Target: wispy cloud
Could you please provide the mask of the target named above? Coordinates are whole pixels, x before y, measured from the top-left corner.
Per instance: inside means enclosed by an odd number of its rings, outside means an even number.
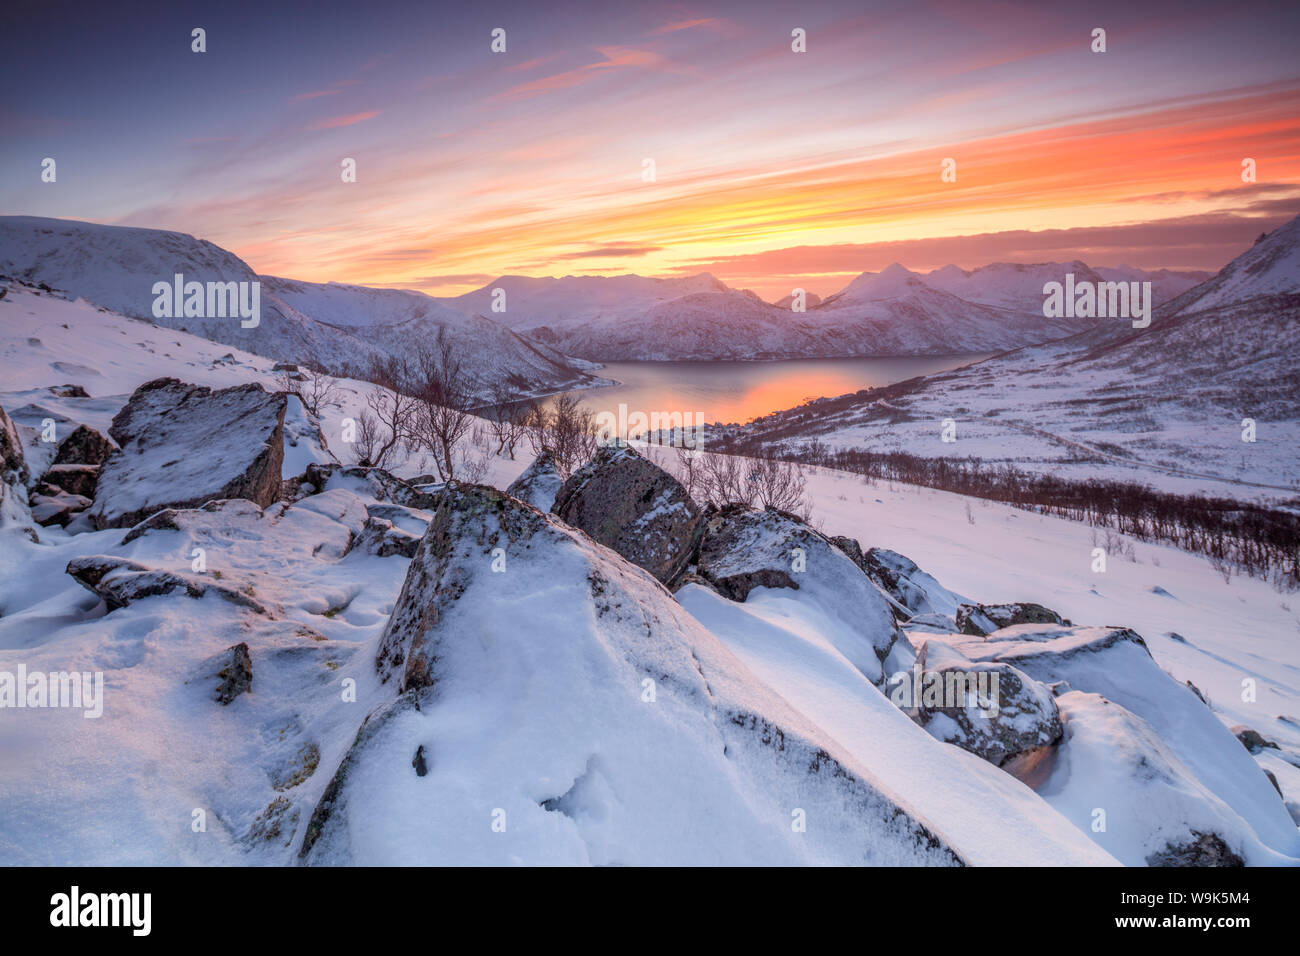
[[[315,130],[322,130],[346,127],[366,121],[379,115],[382,111],[376,110],[355,113],[324,119],[312,124],[308,129]]]

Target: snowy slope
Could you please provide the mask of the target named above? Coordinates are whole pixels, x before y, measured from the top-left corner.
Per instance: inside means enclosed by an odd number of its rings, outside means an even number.
[[[100,225],[67,220],[0,216],[0,274],[47,285],[129,316],[144,319],[268,357],[296,363],[317,362],[329,368],[364,368],[372,355],[411,354],[445,327],[465,358],[466,366],[483,382],[507,376],[522,392],[541,393],[594,383],[589,364],[571,361],[549,349],[534,346],[489,319],[451,309],[419,294],[341,286],[323,286],[262,277],[260,325],[244,329],[239,318],[153,317],[153,283],[170,282],[178,272],[188,281],[260,281],[241,259],[209,242],[175,232]]]

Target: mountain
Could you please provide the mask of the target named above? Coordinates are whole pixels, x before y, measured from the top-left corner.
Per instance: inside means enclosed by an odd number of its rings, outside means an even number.
[[[1154,304],[1159,304],[1174,298],[1210,277],[1211,273],[1158,271],[1145,271],[1125,266],[1093,268],[1077,259],[1069,263],[1046,263],[1036,264],[994,263],[968,272],[950,264],[925,276],[923,281],[931,287],[966,300],[1005,309],[1041,313],[1044,285],[1049,282],[1063,282],[1067,273],[1075,274],[1076,281],[1102,282],[1151,281]]]
[[[1138,279],[1153,276],[1155,300],[1184,290],[1196,280],[1189,277],[1120,270],[1092,270],[1082,262],[1027,267],[998,265],[968,273],[951,266],[925,277],[896,264],[879,273],[862,273],[834,296],[806,296],[806,312],[791,312],[792,295],[770,305],[749,291],[733,289],[708,273],[683,278],[659,279],[640,276],[537,278],[507,275],[473,292],[443,301],[455,308],[484,314],[537,342],[595,361],[668,360],[742,360],[818,357],[937,354],[998,351],[1058,339],[1092,327],[1098,320],[1086,318],[1044,319],[1042,285],[1074,271],[1078,278],[1099,282],[1112,275]]]
[[[1125,319],[1103,319],[1091,329],[1058,341],[1019,349],[962,368],[878,390],[822,401],[816,406],[774,414],[745,431],[749,436],[798,444],[816,439],[827,445],[940,456],[972,456],[1085,479],[1105,471],[1116,478],[1152,482],[1176,491],[1203,490],[1226,496],[1292,498],[1300,484],[1300,371],[1295,361],[1293,344],[1300,339],[1300,221],[1299,217],[1270,234],[1210,278],[1155,309],[1149,328],[1135,329]],[[936,443],[937,423],[952,417],[958,440]],[[1248,418],[1254,424],[1256,441],[1243,440]]]
[[[492,381],[505,377],[521,392],[538,394],[603,382],[590,374],[592,365],[527,341],[488,318],[456,310],[418,293],[335,285],[325,286],[257,275],[239,257],[213,244],[182,233],[32,217],[0,217],[0,273],[59,289],[125,315],[184,331],[256,354],[298,363],[316,362],[334,369],[346,365],[363,368],[371,356],[409,354],[445,327],[487,399]],[[260,324],[247,330],[236,317],[154,317],[155,282],[171,283],[178,272],[189,282],[260,282]]]

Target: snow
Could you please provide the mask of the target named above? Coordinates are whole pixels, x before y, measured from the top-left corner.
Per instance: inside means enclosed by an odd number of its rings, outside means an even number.
[[[393,712],[367,744],[347,787],[368,799],[348,806],[344,835],[321,843],[322,862],[771,863],[944,862],[883,824],[882,807],[897,806],[966,862],[1046,865],[1142,863],[1163,820],[1216,829],[1251,862],[1300,862],[1293,816],[1300,803],[1300,674],[1295,599],[1251,578],[1224,579],[1201,557],[1138,541],[1103,574],[1091,571],[1091,528],[946,493],[810,468],[807,487],[815,526],[915,560],[944,592],[988,603],[1034,600],[1085,626],[1120,625],[1142,634],[1154,660],[1093,667],[1084,653],[1069,658],[1071,691],[1058,698],[1076,728],[1047,784],[1023,781],[915,726],[854,664],[863,639],[851,592],[831,586],[755,590],[740,604],[690,584],[673,599],[645,576],[573,531],[533,552],[509,553],[505,575],[479,569],[473,594],[449,615],[446,681],[432,709]],[[184,515],[127,542],[125,529],[75,534],[42,528],[40,544],[7,532],[0,553],[0,670],[103,671],[106,699],[101,719],[56,709],[0,714],[0,862],[11,864],[294,863],[309,819],[367,715],[395,699],[375,670],[375,655],[411,563],[352,547],[376,501],[360,486],[334,488],[287,506],[230,505]],[[275,389],[271,359],[13,285],[0,304],[0,406],[39,406],[18,420],[26,448],[41,452],[36,431],[45,412],[104,430],[138,384],[164,375],[218,389],[253,382]],[[63,571],[72,558],[100,553],[250,589],[266,615],[209,594],[149,596],[112,612]],[[323,411],[324,451],[296,404],[288,409],[300,461],[350,457],[340,437],[342,420],[362,408],[368,384],[341,379],[340,405]],[[212,701],[208,662],[241,641],[252,651],[253,688],[224,707]],[[611,579],[625,608],[615,624],[598,623],[585,576],[594,569]],[[718,718],[732,708],[761,716],[789,734],[784,758],[750,729]],[[1153,783],[1126,771],[1115,735],[1160,757],[1166,775]],[[810,782],[807,767],[820,748],[859,782],[853,790]],[[1065,632],[1032,624],[1018,630],[1021,669]],[[1251,757],[1225,728],[1247,723],[1284,748]],[[936,626],[934,633],[911,628],[911,639],[970,653],[971,640]],[[504,488],[530,461],[492,458],[486,481]],[[59,398],[49,385],[83,383],[91,399]],[[1111,808],[1105,840],[1090,831],[1096,805]],[[641,701],[642,678],[659,674],[657,704]],[[426,746],[428,777],[411,769],[416,746]],[[807,811],[807,833],[791,831],[791,809]],[[1280,801],[1259,767],[1273,769],[1287,797]],[[393,466],[399,476],[423,472],[418,457]],[[415,532],[428,515],[402,512],[403,528]],[[507,833],[492,832],[493,809],[506,810]],[[899,646],[881,670],[910,666]],[[1117,718],[1096,718],[1100,693]],[[1207,708],[1182,683],[1188,679],[1207,695]],[[199,548],[207,571],[192,569]]]

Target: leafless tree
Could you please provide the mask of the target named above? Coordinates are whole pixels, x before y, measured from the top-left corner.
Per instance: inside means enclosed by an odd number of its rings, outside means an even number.
[[[597,448],[597,432],[594,412],[582,405],[579,398],[572,394],[562,394],[555,398],[550,409],[549,428],[552,449],[557,467],[561,474],[567,476],[594,456]]]
[[[758,505],[765,508],[769,507],[797,514],[807,520],[809,510],[804,495],[806,479],[799,464],[779,459],[774,454],[766,454],[759,458],[750,460],[745,480],[751,485]]]
[[[497,443],[495,454],[499,456],[504,452],[513,460],[515,456],[515,449],[524,436],[526,421],[530,408],[526,403],[520,402],[508,382],[500,380],[492,386],[492,406],[487,415],[488,425],[491,436]]]
[[[383,468],[401,446],[410,446],[417,402],[409,393],[411,377],[410,363],[404,358],[396,356],[373,357],[366,377],[378,387],[370,390],[366,396],[367,412],[362,412],[358,419],[358,462]],[[369,453],[362,456],[361,447],[363,430],[370,436]]]
[[[431,452],[438,475],[445,481],[455,477],[457,446],[475,421],[469,410],[475,404],[472,386],[459,351],[444,327],[440,327],[432,346],[419,348],[414,361],[415,368],[412,390],[416,403],[412,432],[418,444]]]

